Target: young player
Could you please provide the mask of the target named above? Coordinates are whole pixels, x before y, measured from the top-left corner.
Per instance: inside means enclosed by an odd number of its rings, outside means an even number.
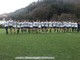
[[[70,22],[66,21],[66,32],[70,31],[69,30],[69,23]]]
[[[4,24],[4,27],[6,31],[6,34],[8,34],[8,22],[7,20]]]
[[[45,20],[41,21],[41,29],[43,33],[45,29],[45,25],[44,21]]]
[[[16,32],[17,22],[15,21],[14,20],[13,25],[14,35]]]
[[[67,32],[67,22],[65,21],[63,21],[63,27],[64,25],[63,31],[66,32]]]
[[[33,21],[33,32],[34,30],[37,34],[38,32],[38,21]]]
[[[67,24],[68,32],[72,32],[71,23],[71,21],[66,22],[69,24]]]
[[[59,27],[58,22],[57,20],[55,23],[56,28],[56,32],[58,32]]]
[[[73,21],[71,22],[72,32],[74,32],[74,29],[75,25]]]
[[[52,32],[52,29],[53,25],[51,24],[53,24],[51,19],[49,22],[49,32]]]
[[[38,33],[41,33],[41,23],[39,19],[38,24]]]
[[[8,23],[10,31],[11,35],[12,34],[13,22],[13,20],[9,20]]]
[[[24,23],[25,31],[29,32],[28,31],[29,27],[29,23],[27,19]]]
[[[64,24],[63,26],[63,21],[59,21],[61,22],[60,28],[61,32],[63,32]]]
[[[26,27],[27,29],[26,19],[23,23],[25,33],[27,31]]]
[[[52,29],[55,33],[56,29],[56,21],[54,19],[52,22],[52,27],[53,27]]]
[[[21,31],[23,34],[24,26],[24,21],[23,20],[19,23],[21,23]]]
[[[58,32],[61,32],[62,25],[61,21],[58,21]]]
[[[76,22],[74,22],[74,26],[75,24],[74,29],[76,33],[78,28],[78,23]]]
[[[28,19],[26,23],[27,25],[27,32],[29,33],[30,26],[29,25],[29,21]]]
[[[62,31],[63,26],[62,21],[59,21],[59,32],[63,32]]]
[[[31,33],[33,29],[33,21],[29,21],[29,25],[30,29],[29,27],[29,33]]]
[[[47,20],[44,22],[45,26],[44,24],[45,28],[45,32],[47,33],[48,32],[49,24],[48,20]]]
[[[20,32],[21,24],[19,20],[17,22],[17,34],[21,33]]]
[[[77,32],[80,32],[80,22],[78,22],[78,27]]]

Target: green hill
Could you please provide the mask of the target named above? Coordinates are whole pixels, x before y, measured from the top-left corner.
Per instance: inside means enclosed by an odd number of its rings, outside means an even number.
[[[66,20],[73,19],[71,20],[79,19],[80,17],[80,3],[79,5],[80,1],[78,0],[40,0],[36,2],[33,2],[28,6],[24,8],[22,8],[18,10],[14,11],[16,12],[10,13],[9,17],[12,17],[14,19],[20,19],[21,20],[30,19],[33,20],[31,19],[39,20],[37,19],[41,20],[45,20],[48,19],[46,20],[55,19],[62,19],[60,20],[65,19]]]

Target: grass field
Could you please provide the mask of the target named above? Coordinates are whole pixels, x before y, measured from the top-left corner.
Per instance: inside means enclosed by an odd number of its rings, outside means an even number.
[[[32,56],[30,57],[37,56],[44,56],[55,57],[55,59],[53,60],[80,60],[80,33],[54,33],[50,34],[52,33],[46,34],[31,34],[23,33],[23,34],[21,33],[17,35],[18,34],[11,34],[7,35],[5,34],[5,30],[0,30],[0,60],[15,60],[15,57],[26,56]]]

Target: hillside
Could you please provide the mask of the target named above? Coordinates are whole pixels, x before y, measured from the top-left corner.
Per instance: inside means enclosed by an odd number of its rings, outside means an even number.
[[[80,3],[79,5],[80,1],[80,0],[39,0],[39,1],[31,3],[30,5],[24,8],[22,8],[18,10],[14,11],[16,12],[10,13],[9,17],[14,18],[12,19],[17,19],[22,20],[29,19],[33,20],[32,19],[38,20],[36,19],[43,20],[49,19],[47,20],[54,19],[65,19],[66,17],[66,21],[68,19],[79,19],[80,17]]]

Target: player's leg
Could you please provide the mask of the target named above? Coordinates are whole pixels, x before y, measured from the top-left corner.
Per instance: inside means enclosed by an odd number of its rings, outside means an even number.
[[[12,35],[12,26],[9,26],[10,32]]]
[[[14,24],[12,29],[14,34],[15,34],[15,29]]]
[[[5,27],[6,33],[7,35],[8,33],[8,27]]]
[[[19,29],[17,27],[17,34],[19,34]]]

